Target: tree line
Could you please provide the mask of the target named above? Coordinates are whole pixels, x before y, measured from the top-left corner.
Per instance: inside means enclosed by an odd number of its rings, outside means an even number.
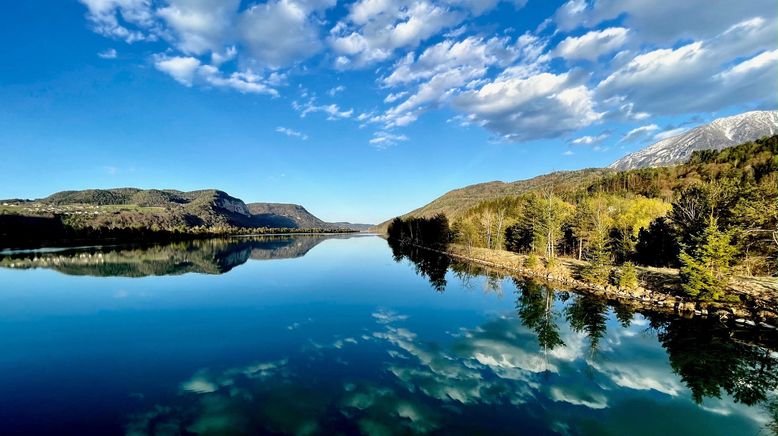
[[[558,194],[552,187],[539,187],[523,194],[484,201],[465,212],[450,225],[446,216],[397,218],[389,226],[389,237],[424,245],[454,242],[467,246],[510,251],[530,255],[530,262],[541,256],[552,265],[556,257],[563,256],[588,261],[581,274],[585,280],[598,284],[607,284],[611,279],[612,266],[619,266],[628,281],[634,280],[634,265],[680,268],[684,291],[690,296],[705,300],[722,299],[730,276],[733,272],[746,275],[776,275],[776,254],[778,247],[778,135],[718,151],[708,150],[694,152],[687,164],[672,167],[643,169],[617,172]]]
[[[105,243],[161,242],[241,235],[285,234],[302,233],[346,233],[355,231],[348,229],[336,229],[314,228],[307,229],[291,228],[264,228],[221,226],[180,226],[169,228],[156,225],[113,226],[105,225],[96,226],[75,224],[70,218],[59,215],[47,216],[32,216],[13,214],[0,214],[0,248],[24,248],[50,246],[64,246],[80,244]]]

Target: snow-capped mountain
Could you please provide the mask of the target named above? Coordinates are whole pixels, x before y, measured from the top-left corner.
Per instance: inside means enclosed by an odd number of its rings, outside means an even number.
[[[621,170],[672,165],[685,162],[695,150],[712,149],[718,150],[745,142],[776,134],[778,130],[778,111],[753,111],[733,116],[717,119],[710,123],[694,128],[676,136],[664,139],[634,153],[628,155],[612,163],[609,168]]]

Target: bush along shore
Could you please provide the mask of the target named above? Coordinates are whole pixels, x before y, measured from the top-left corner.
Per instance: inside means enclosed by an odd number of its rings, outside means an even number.
[[[724,321],[775,329],[778,324],[778,280],[771,277],[728,277],[718,284],[722,287],[714,298],[704,294],[689,292],[690,285],[695,280],[681,269],[640,266],[627,262],[617,266],[565,257],[545,257],[533,253],[519,253],[503,250],[476,247],[451,242],[452,236],[445,216],[439,215],[432,218],[420,218],[396,219],[390,224],[387,236],[390,244],[411,246],[445,255],[457,260],[469,262],[512,275],[537,277],[581,292],[585,292],[621,302],[645,310],[678,314],[684,316],[714,316]]]

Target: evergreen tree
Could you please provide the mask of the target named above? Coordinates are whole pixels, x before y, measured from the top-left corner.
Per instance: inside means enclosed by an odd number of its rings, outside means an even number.
[[[711,216],[701,238],[701,243],[691,254],[684,251],[680,254],[682,265],[681,270],[682,288],[690,296],[703,300],[717,300],[721,298],[728,284],[731,273],[729,269],[736,253],[736,248],[731,243],[731,238],[729,234],[719,230],[716,219]]]
[[[618,286],[625,289],[635,289],[638,285],[637,270],[634,264],[630,262],[625,262],[620,269],[618,280]]]
[[[586,257],[587,257],[588,264],[583,267],[581,271],[581,275],[582,279],[590,283],[598,285],[607,285],[610,272],[610,258],[605,246],[604,241],[596,241],[591,244]]]

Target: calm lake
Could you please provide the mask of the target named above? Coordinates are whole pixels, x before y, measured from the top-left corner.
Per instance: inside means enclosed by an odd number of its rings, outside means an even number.
[[[778,371],[775,331],[732,330],[716,321],[634,313],[627,308],[571,292],[556,291],[540,283],[504,277],[427,253],[394,251],[383,238],[366,235],[313,235],[211,240],[146,247],[103,247],[0,254],[0,434],[327,434],[465,433],[497,434],[768,435],[776,424]]]

